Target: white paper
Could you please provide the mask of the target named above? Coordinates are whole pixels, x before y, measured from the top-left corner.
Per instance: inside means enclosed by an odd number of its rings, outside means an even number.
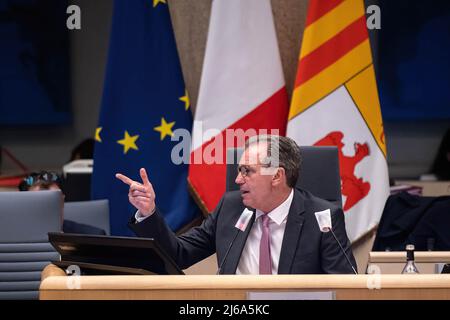
[[[253,212],[247,208],[245,208],[241,214],[235,226],[237,228],[244,232],[253,214]]]
[[[330,209],[327,209],[319,212],[315,212],[315,214],[319,227],[322,232],[329,232],[332,227],[331,218],[331,213]]]

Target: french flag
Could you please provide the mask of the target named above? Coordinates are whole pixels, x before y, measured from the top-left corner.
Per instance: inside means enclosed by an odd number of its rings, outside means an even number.
[[[232,147],[241,147],[249,136],[263,133],[285,135],[289,107],[271,7],[270,0],[215,0],[212,4],[212,8],[207,43],[193,128],[193,133],[188,181],[196,199],[205,212],[211,212],[218,203],[225,190],[226,168],[226,149]],[[237,138],[244,132],[246,139]],[[229,133],[235,133],[234,137]]]

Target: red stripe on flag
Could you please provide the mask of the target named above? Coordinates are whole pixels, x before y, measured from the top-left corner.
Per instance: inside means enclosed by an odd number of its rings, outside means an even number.
[[[332,10],[344,1],[342,0],[310,0],[309,6],[308,7],[308,11],[307,15],[305,28],[316,21],[323,16]]]
[[[307,81],[338,60],[369,37],[366,28],[366,23],[365,16],[363,15],[337,34],[300,60],[296,78],[295,87],[297,87]]]
[[[225,140],[226,134],[225,130],[218,135],[191,153],[191,163],[189,167],[189,180],[196,193],[201,199],[209,212],[213,211],[225,191],[226,179],[226,148],[230,147],[230,142]],[[260,105],[226,129],[241,129],[245,131],[249,129],[253,129],[257,130],[264,129],[279,129],[279,134],[283,136],[286,134],[286,129],[288,113],[289,109],[286,88],[283,87]],[[202,155],[205,149],[221,136],[222,140],[221,146],[223,151],[221,155],[222,159],[222,164],[208,164],[206,163],[198,164],[193,163],[195,159],[203,159]],[[237,145],[233,142],[233,147],[242,147],[242,145]]]

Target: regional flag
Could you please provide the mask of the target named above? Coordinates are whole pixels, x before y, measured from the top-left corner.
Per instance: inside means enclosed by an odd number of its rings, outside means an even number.
[[[132,235],[127,226],[128,218],[137,211],[128,201],[128,187],[115,178],[115,173],[120,172],[140,182],[139,168],[145,167],[156,194],[156,204],[173,230],[177,230],[199,216],[200,212],[190,197],[187,186],[188,161],[179,164],[178,158],[174,161],[172,154],[173,147],[180,143],[171,139],[176,129],[185,129],[189,134],[192,124],[192,117],[188,95],[185,88],[178,56],[168,8],[165,1],[157,0],[115,0],[109,52],[99,123],[96,133],[93,179],[93,199],[107,198],[110,202],[111,233],[115,235]],[[189,153],[189,146],[185,152]]]
[[[246,139],[255,134],[274,134],[285,135],[288,110],[288,100],[278,47],[270,0],[213,0],[206,50],[194,123],[189,182],[204,210],[211,213],[225,191],[226,166],[225,162],[226,148],[242,147]]]
[[[300,55],[297,75],[290,109],[287,135],[296,140],[299,145],[333,145],[338,147],[342,188],[343,206],[345,214],[347,232],[351,241],[355,241],[378,224],[384,205],[389,193],[388,173],[386,157],[386,146],[384,136],[382,119],[368,34],[363,0],[311,0],[310,2]]]

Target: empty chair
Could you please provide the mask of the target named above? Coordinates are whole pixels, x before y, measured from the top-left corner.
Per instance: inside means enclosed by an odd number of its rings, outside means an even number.
[[[296,186],[300,188],[308,191],[320,198],[324,199],[342,207],[341,188],[341,184],[339,172],[339,166],[338,151],[337,147],[300,146],[302,161],[302,165],[300,169],[300,174]],[[238,163],[244,148],[231,148],[227,150],[227,162],[226,191],[239,190],[239,186],[235,182],[237,174]]]
[[[48,241],[48,232],[61,231],[61,220],[62,200],[60,191],[43,191],[39,192],[0,192],[0,299],[38,299],[39,289],[42,269],[52,261],[59,260],[59,256]]]
[[[85,201],[73,202],[66,202],[64,206],[64,219],[91,226],[104,230],[108,236],[110,233],[109,208],[109,201],[106,199],[102,200]]]

